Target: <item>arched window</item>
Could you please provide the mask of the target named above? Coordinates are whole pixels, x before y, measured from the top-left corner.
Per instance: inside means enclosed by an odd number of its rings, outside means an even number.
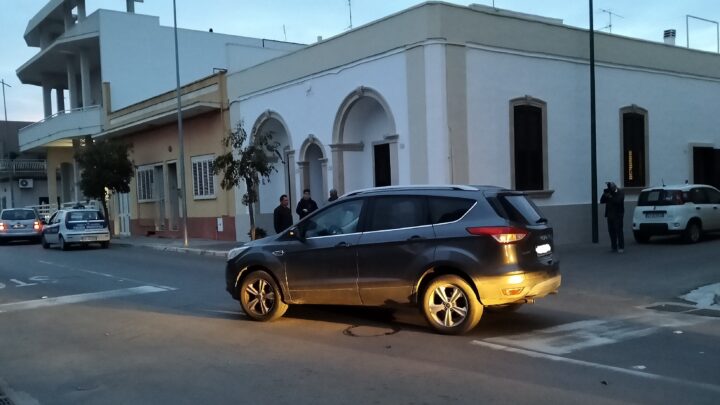
[[[647,141],[648,137],[647,118],[647,111],[634,105],[620,109],[621,120],[622,168],[623,187],[642,187],[646,186],[647,173],[648,169],[647,156]]]
[[[517,190],[546,190],[548,185],[547,172],[547,143],[546,102],[527,96],[523,98],[512,100],[510,104],[511,151],[512,187]]]

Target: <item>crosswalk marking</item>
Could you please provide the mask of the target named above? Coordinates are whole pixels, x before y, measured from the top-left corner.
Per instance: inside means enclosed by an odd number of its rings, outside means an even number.
[[[619,342],[651,335],[661,328],[679,328],[705,322],[706,319],[681,314],[667,313],[660,313],[653,311],[640,311],[631,315],[609,319],[587,320],[565,324],[521,334],[483,339],[484,342],[530,350],[543,353],[558,355],[571,353],[580,350]]]
[[[488,348],[494,350],[508,352],[535,358],[576,365],[586,367],[610,371],[647,379],[688,386],[710,391],[720,394],[720,386],[712,384],[686,380],[640,371],[574,359],[564,357],[555,355],[501,345],[478,340],[474,340],[469,343],[476,346]]]
[[[6,313],[62,305],[71,304],[89,301],[152,293],[175,290],[173,288],[152,286],[140,286],[131,288],[113,290],[98,292],[55,297],[45,299],[33,300],[19,302],[0,304],[0,313]]]

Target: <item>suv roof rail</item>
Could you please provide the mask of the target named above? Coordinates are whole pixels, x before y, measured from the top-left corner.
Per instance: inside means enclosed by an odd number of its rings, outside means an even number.
[[[440,189],[449,190],[472,191],[479,191],[479,188],[475,186],[463,185],[398,185],[394,186],[390,186],[367,188],[352,191],[343,195],[342,197],[346,197],[355,195],[364,194],[369,192],[382,191],[405,190],[425,190]]]

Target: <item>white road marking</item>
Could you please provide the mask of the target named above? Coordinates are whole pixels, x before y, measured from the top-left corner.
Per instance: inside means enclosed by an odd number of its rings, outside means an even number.
[[[707,322],[707,318],[671,313],[660,313],[655,311],[643,310],[635,314],[613,319],[601,320],[589,320],[570,323],[522,334],[484,339],[484,341],[501,345],[511,346],[554,355],[567,354],[580,350],[598,346],[616,343],[626,340],[647,336],[656,332],[661,328],[677,328]]]
[[[175,288],[171,287],[143,281],[115,276],[111,274],[99,272],[91,270],[84,269],[72,267],[70,266],[42,260],[38,260],[39,263],[75,271],[77,271],[100,276],[113,279],[120,281],[127,281],[140,284],[145,284],[150,285],[169,290],[175,290]]]
[[[471,344],[496,350],[501,351],[524,355],[529,357],[542,359],[571,364],[579,366],[587,367],[615,372],[653,380],[689,386],[720,393],[720,386],[712,384],[690,381],[639,371],[585,361],[573,359],[555,355],[517,348],[497,344],[478,340],[472,340]]]
[[[46,299],[34,300],[10,303],[0,304],[0,313],[12,312],[36,309],[46,307],[56,306],[83,302],[143,294],[167,291],[171,291],[172,289],[153,286],[141,286],[132,288],[104,291],[100,292],[80,294],[56,297]]]

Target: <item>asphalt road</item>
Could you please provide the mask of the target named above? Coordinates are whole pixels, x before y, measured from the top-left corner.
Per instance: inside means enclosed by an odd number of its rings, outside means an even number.
[[[414,309],[397,311],[335,307],[293,307],[277,322],[265,324],[248,321],[223,288],[224,261],[217,258],[117,246],[108,249],[44,250],[37,244],[16,244],[0,247],[0,404],[106,404],[345,403],[351,404],[513,403],[650,403],[717,404],[720,393],[720,317],[681,312],[647,309],[659,303],[677,302],[676,297],[700,286],[720,282],[720,238],[686,246],[671,240],[640,246],[630,244],[624,255],[610,253],[604,245],[560,247],[564,283],[559,293],[509,314],[485,314],[477,329],[464,336],[452,337],[431,333]]]

